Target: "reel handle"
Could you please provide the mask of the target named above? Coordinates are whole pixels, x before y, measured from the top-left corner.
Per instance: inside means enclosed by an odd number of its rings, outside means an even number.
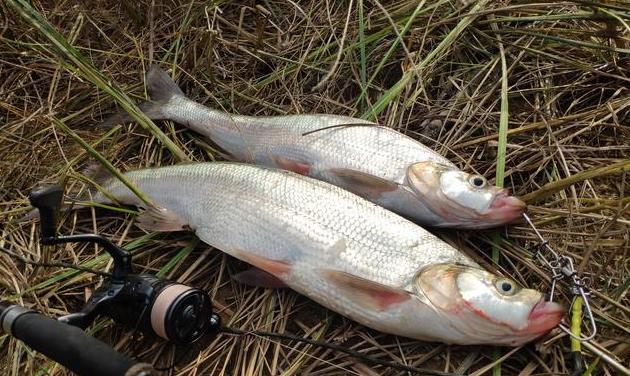
[[[98,244],[104,248],[112,257],[114,261],[114,266],[111,279],[118,283],[122,283],[125,277],[132,272],[131,261],[131,257],[129,253],[102,236],[94,234],[84,234],[65,236],[57,236],[57,218],[61,207],[64,188],[58,185],[49,185],[47,186],[41,186],[33,190],[28,197],[33,207],[37,208],[39,212],[41,232],[41,243],[45,245],[49,245],[73,242],[89,242]]]
[[[154,374],[153,368],[145,363],[139,363],[115,351],[110,347],[96,338],[90,336],[79,328],[65,324],[36,312],[17,305],[9,305],[0,301],[0,330],[22,341],[30,347],[62,365],[78,375],[103,376],[149,376]]]
[[[40,218],[42,242],[44,243],[48,240],[56,237],[57,218],[61,205],[63,194],[63,188],[58,185],[50,185],[48,186],[42,186],[37,188],[30,193],[28,197],[33,207],[38,209]]]

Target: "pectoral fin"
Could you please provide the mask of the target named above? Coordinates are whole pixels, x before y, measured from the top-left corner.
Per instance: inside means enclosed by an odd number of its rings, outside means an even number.
[[[236,274],[232,278],[239,282],[250,286],[268,288],[283,288],[287,286],[283,281],[276,277],[271,274],[256,268],[252,268]]]
[[[308,175],[310,171],[311,165],[305,162],[294,160],[287,158],[279,156],[272,156],[271,159],[276,165],[277,167],[282,169],[287,170],[303,175]]]
[[[346,272],[326,269],[319,270],[326,278],[332,282],[339,288],[347,292],[348,297],[349,297],[358,304],[362,305],[369,309],[383,311],[395,305],[406,301],[411,298],[410,294],[406,291],[398,288],[388,286],[356,276]]]
[[[337,178],[338,185],[347,190],[366,198],[373,199],[380,197],[383,193],[398,190],[398,184],[394,182],[369,174],[351,169],[339,168],[335,168],[328,171]]]
[[[143,210],[137,218],[137,225],[147,230],[159,231],[160,232],[180,231],[188,229],[188,224],[175,213],[167,209],[158,207],[151,206],[145,210]]]

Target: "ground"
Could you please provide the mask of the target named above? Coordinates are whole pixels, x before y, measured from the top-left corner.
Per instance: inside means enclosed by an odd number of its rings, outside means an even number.
[[[151,63],[169,71],[187,95],[203,104],[246,115],[329,113],[373,119],[421,141],[469,172],[476,171],[528,201],[530,217],[557,253],[571,257],[591,292],[590,302],[600,331],[592,342],[629,367],[630,345],[629,183],[630,115],[630,6],[624,1],[535,3],[476,1],[257,1],[38,1],[8,0],[0,4],[0,219],[0,246],[22,260],[0,252],[0,296],[55,317],[78,310],[102,280],[101,276],[62,267],[44,267],[23,261],[62,262],[106,270],[112,267],[100,248],[90,245],[39,246],[37,223],[16,221],[29,210],[27,194],[41,183],[65,182],[69,193],[83,186],[82,170],[96,159],[78,143],[83,140],[120,170],[178,163],[230,159],[212,142],[175,124],[161,122],[147,130],[135,122],[109,131],[98,127],[106,116],[147,98],[143,77]],[[569,337],[558,329],[532,344],[515,349],[478,346],[449,346],[387,335],[360,326],[291,291],[251,288],[229,279],[246,265],[196,241],[190,233],[159,234],[140,231],[133,223],[133,214],[84,209],[61,216],[62,233],[98,232],[133,250],[135,269],[189,283],[207,290],[225,324],[240,329],[291,333],[351,348],[379,360],[450,373],[519,375],[568,374],[572,371]],[[278,375],[407,374],[399,369],[312,345],[274,338],[221,334],[194,348],[176,348],[100,319],[89,332],[126,354],[163,368],[170,375]],[[510,276],[523,285],[549,291],[551,271],[532,256],[537,237],[523,221],[499,230],[435,232],[492,270]],[[65,375],[68,371],[6,336],[0,336],[0,367],[6,375]],[[585,347],[582,356],[595,374],[615,374],[620,372]],[[571,297],[567,285],[561,282],[555,298],[568,305]]]

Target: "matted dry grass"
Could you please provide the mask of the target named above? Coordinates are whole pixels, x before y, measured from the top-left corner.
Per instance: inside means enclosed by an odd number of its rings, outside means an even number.
[[[376,118],[441,152],[467,171],[477,171],[490,179],[503,174],[497,164],[505,163],[505,186],[529,200],[531,217],[558,252],[571,256],[590,282],[592,301],[600,332],[594,341],[630,366],[629,250],[630,160],[630,5],[625,1],[551,3],[431,1],[241,1],[237,2],[165,1],[80,2],[74,1],[34,2],[35,8],[110,81],[115,83],[136,102],[146,98],[142,78],[150,62],[174,71],[177,82],[190,97],[207,105],[249,115],[323,112]],[[38,225],[11,222],[28,210],[27,193],[40,183],[64,180],[76,188],[80,171],[92,158],[53,121],[62,120],[121,170],[179,162],[154,134],[132,124],[107,135],[95,126],[117,108],[111,97],[98,89],[65,53],[6,2],[0,4],[0,203],[2,211],[1,246],[32,260],[77,263],[102,270],[112,266],[95,246],[68,245],[46,250],[37,244]],[[556,330],[536,343],[515,350],[441,345],[386,335],[358,325],[292,292],[257,289],[236,284],[229,276],[245,265],[199,243],[189,234],[146,234],[133,225],[132,216],[108,211],[83,210],[63,216],[63,233],[98,232],[132,248],[137,269],[161,274],[207,289],[225,323],[242,329],[289,332],[347,346],[380,359],[449,372],[479,375],[498,364],[503,375],[566,374],[570,372],[569,337]],[[405,374],[379,364],[364,364],[341,353],[300,343],[250,336],[220,335],[200,349],[176,349],[100,320],[90,331],[122,352],[166,368],[169,375],[278,375]],[[76,311],[103,279],[88,273],[28,265],[0,253],[0,295],[54,316]],[[536,238],[524,224],[517,224],[504,230],[498,266],[490,259],[498,231],[438,233],[490,268],[502,272],[531,287],[548,290],[550,272],[534,260],[529,250]],[[0,367],[6,375],[65,375],[65,370],[4,335],[0,340]],[[189,160],[203,161],[227,158],[211,142],[174,124],[157,124]],[[584,357],[597,374],[616,374],[615,370],[585,349]],[[499,141],[500,114],[507,131],[507,142]],[[567,289],[562,286],[563,302],[568,302]],[[506,155],[496,152],[505,145]]]

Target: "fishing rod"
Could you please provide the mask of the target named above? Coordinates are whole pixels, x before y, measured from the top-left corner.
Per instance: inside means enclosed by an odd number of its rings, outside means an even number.
[[[133,272],[130,253],[103,237],[95,234],[85,234],[62,236],[56,235],[57,219],[63,193],[63,187],[56,185],[38,188],[29,195],[30,203],[38,209],[40,217],[41,237],[40,242],[45,245],[50,245],[75,242],[97,243],[110,254],[114,262],[111,275],[102,286],[94,292],[81,311],[60,317],[59,321],[84,329],[93,322],[99,314],[112,318],[116,323],[148,333],[152,334],[177,344],[190,344],[195,342],[208,332],[219,327],[219,317],[213,313],[211,301],[207,293],[203,290],[148,274],[137,274]]]
[[[0,333],[5,333],[23,342],[33,349],[41,353],[79,375],[110,376],[149,376],[154,374],[152,366],[148,364],[138,362],[119,353],[103,342],[87,334],[83,330],[43,315],[37,312],[18,305],[12,305],[8,302],[0,301]]]

